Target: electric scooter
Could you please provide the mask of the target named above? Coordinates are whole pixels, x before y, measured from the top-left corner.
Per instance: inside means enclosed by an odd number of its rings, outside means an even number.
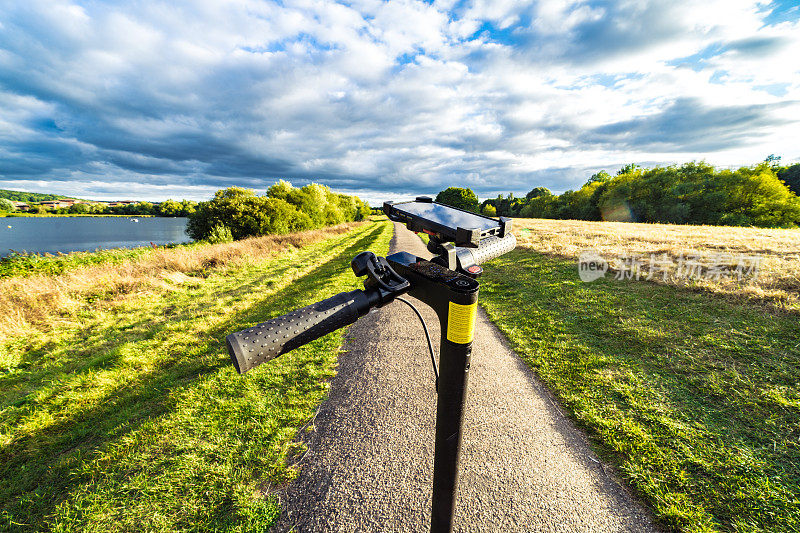
[[[437,401],[431,527],[431,533],[451,533],[453,524],[465,402],[476,318],[479,284],[477,279],[483,271],[480,264],[513,250],[517,240],[511,232],[512,220],[504,217],[495,219],[434,202],[427,196],[408,202],[384,202],[383,209],[390,220],[404,222],[411,231],[429,234],[428,249],[436,256],[430,261],[402,251],[383,258],[368,251],[358,253],[350,263],[356,277],[365,276],[364,289],[345,292],[227,336],[227,349],[237,371],[242,374],[268,361],[340,328],[350,325],[374,308],[380,308],[398,299],[409,305],[423,319],[412,303],[400,297],[407,293],[432,307],[438,318],[441,331],[438,372],[428,331],[424,326],[436,374]]]

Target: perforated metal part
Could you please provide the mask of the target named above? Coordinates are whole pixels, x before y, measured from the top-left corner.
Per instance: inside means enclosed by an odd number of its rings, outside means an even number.
[[[481,240],[479,249],[470,249],[475,263],[480,264],[504,254],[514,249],[516,245],[516,239],[514,235],[510,233],[502,238],[494,236],[488,237]]]
[[[244,373],[278,356],[335,330],[353,323],[359,318],[362,308],[370,308],[362,291],[357,290],[346,293],[341,293],[327,299],[270,320],[245,330],[228,335],[226,339],[230,356],[239,373]]]

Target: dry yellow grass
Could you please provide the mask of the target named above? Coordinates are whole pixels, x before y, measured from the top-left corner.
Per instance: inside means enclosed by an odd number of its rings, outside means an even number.
[[[222,244],[159,250],[140,258],[128,260],[120,264],[101,264],[76,268],[59,275],[41,275],[0,279],[0,337],[23,333],[30,327],[44,328],[53,327],[57,318],[85,306],[88,300],[111,300],[127,294],[155,289],[174,288],[191,281],[190,273],[197,273],[262,259],[290,247],[297,247],[350,231],[360,223],[348,223],[327,228],[284,235],[272,235]]]
[[[642,279],[647,277],[652,259],[667,272],[656,272],[650,281],[698,288],[735,297],[741,297],[765,303],[783,310],[800,312],[800,230],[728,227],[532,219],[515,219],[514,224],[520,247],[576,260],[583,250],[595,249],[608,263],[614,276],[630,275],[636,263],[632,258],[637,257],[641,265]],[[757,275],[746,270],[757,265]],[[743,274],[739,280],[737,267],[741,268]],[[688,277],[693,268],[698,275]],[[708,268],[715,268],[710,276]]]

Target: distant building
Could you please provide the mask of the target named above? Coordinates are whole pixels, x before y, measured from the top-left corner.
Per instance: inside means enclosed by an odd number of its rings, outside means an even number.
[[[62,204],[62,202],[57,200],[53,201],[43,201],[38,203],[38,205],[43,207],[47,209],[56,209],[67,206],[65,205],[67,204]]]
[[[12,201],[13,206],[14,205],[15,209],[22,211],[26,211],[30,208],[28,204],[24,202]]]
[[[68,208],[75,204],[82,203],[86,203],[80,200],[70,199],[60,199],[58,200],[53,200],[38,202],[37,206],[38,205],[43,207],[47,209],[51,209]]]

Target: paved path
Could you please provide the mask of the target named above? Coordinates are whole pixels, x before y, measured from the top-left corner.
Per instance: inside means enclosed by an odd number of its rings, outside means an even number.
[[[310,449],[299,464],[302,468],[299,478],[278,493],[284,512],[273,531],[323,532],[327,531],[356,532],[424,532],[429,529],[436,399],[430,360],[420,324],[409,307],[399,301],[365,316],[351,328],[328,399],[321,405],[311,434],[305,437]],[[648,513],[626,493],[617,482],[607,476],[581,434],[561,413],[532,372],[513,352],[483,312],[479,310],[469,386],[455,531],[485,532],[655,531]],[[404,250],[429,258],[420,239],[397,223],[391,251]],[[434,346],[438,348],[438,325],[432,309],[416,301],[435,337]]]

